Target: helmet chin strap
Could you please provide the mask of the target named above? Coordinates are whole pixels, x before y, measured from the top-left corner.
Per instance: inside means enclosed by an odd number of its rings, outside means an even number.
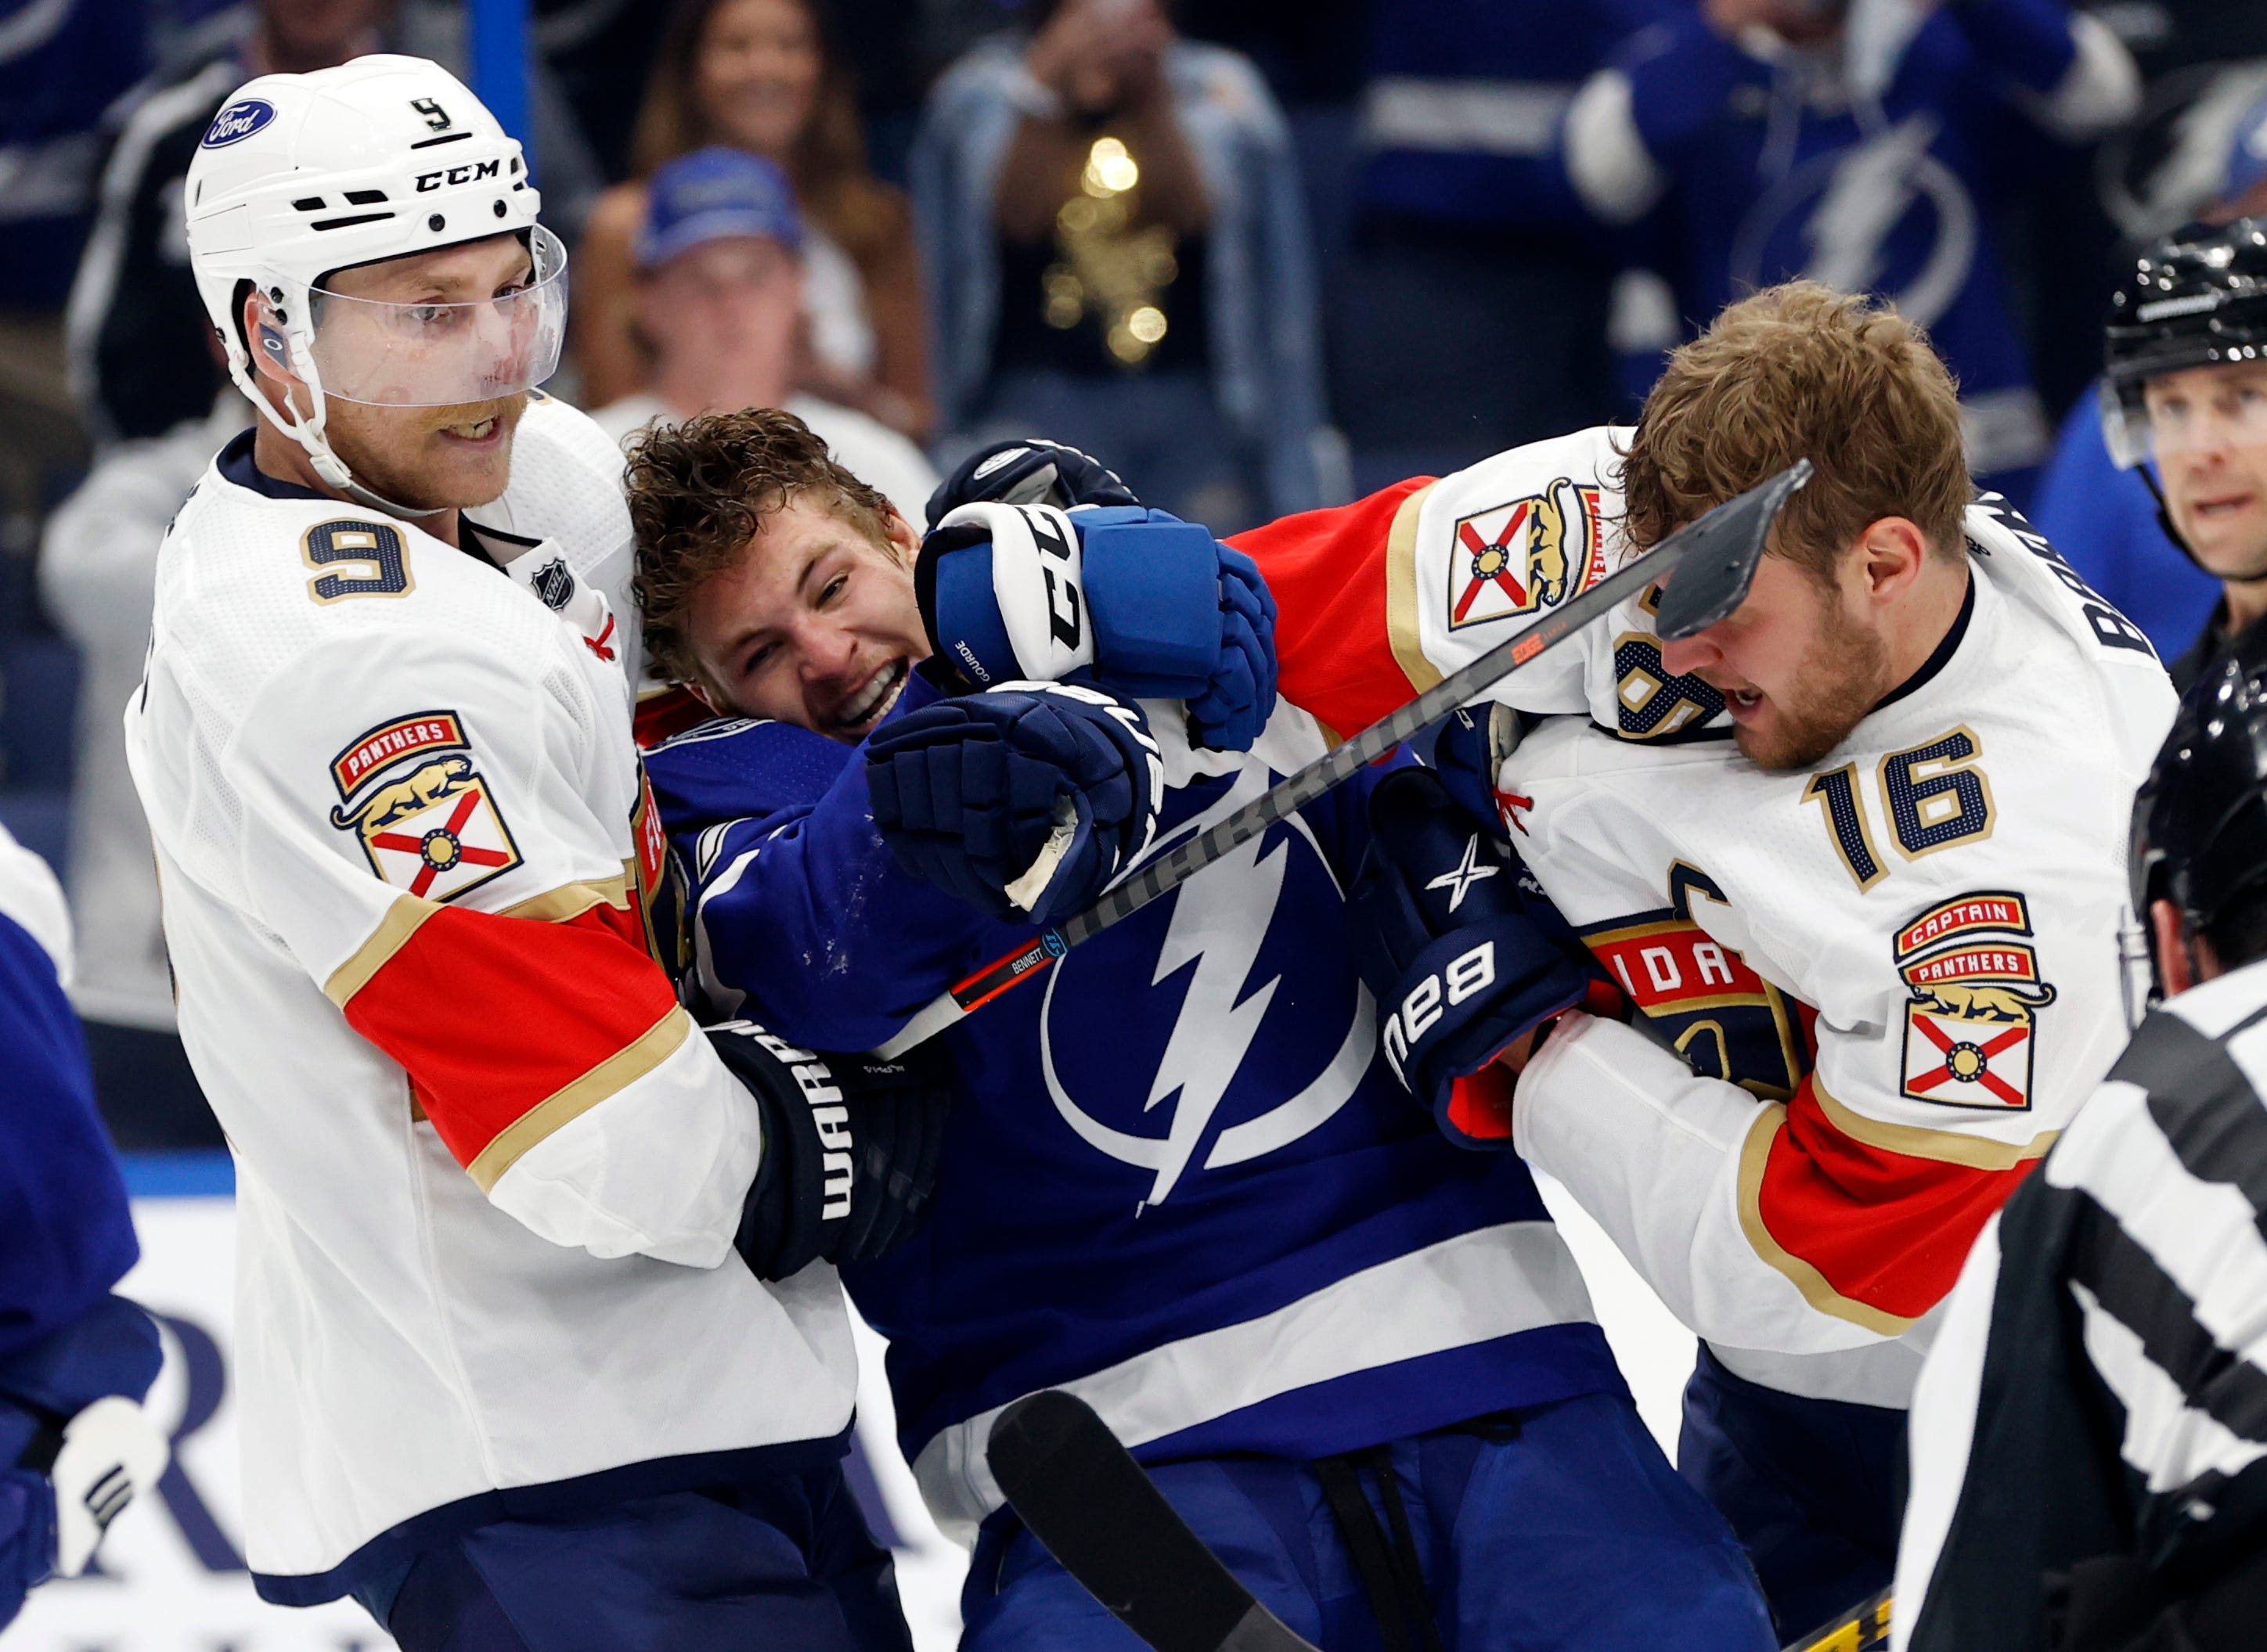
[[[2146,458],[2132,467],[2141,479],[2155,502],[2157,520],[2166,536],[2186,558],[2201,571],[2212,574],[2197,559],[2194,551],[2175,526],[2168,501],[2161,486]]]
[[[360,483],[328,443],[325,433],[325,405],[313,362],[295,348],[298,367],[310,391],[313,412],[306,420],[287,413],[257,386],[248,363],[240,369],[232,359],[230,364],[231,376],[263,417],[303,448],[318,476],[326,484],[364,506],[404,521],[415,521],[441,515],[454,507],[414,508],[389,499]]]
[[[322,479],[358,502],[400,520],[415,520],[438,515],[453,507],[412,508],[388,499],[361,484],[332,450],[321,434],[302,426],[291,430]]]

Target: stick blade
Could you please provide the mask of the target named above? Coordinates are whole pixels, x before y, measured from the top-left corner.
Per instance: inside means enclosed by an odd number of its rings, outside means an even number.
[[[1770,528],[1788,499],[1811,479],[1814,466],[1803,457],[1757,486],[1720,504],[1670,537],[1687,541],[1683,559],[1667,580],[1656,617],[1656,635],[1671,641],[1689,637],[1728,617],[1744,599],[1764,551]]]
[[[993,1426],[987,1450],[988,1466],[1016,1515],[1073,1577],[1156,1652],[1316,1652],[1268,1612],[1185,1523],[1094,1410],[1073,1395],[1051,1389],[1024,1397],[1006,1407]]]

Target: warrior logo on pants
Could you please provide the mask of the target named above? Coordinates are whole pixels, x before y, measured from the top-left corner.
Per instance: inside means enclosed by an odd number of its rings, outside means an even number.
[[[481,774],[473,769],[460,719],[451,711],[433,711],[393,720],[362,736],[334,760],[330,769],[342,802],[329,816],[335,828],[356,832],[372,868],[382,880],[422,899],[451,901],[519,864],[521,857]]]
[[[2040,978],[2036,950],[2021,938],[2032,935],[2024,897],[2013,892],[1974,892],[1930,907],[1899,931],[1894,943],[1899,973],[1910,990],[1903,1068],[1903,1093],[1914,1099],[1956,1106],[2016,1110],[2029,1109],[2036,1012],[2054,1001],[2057,990]]]

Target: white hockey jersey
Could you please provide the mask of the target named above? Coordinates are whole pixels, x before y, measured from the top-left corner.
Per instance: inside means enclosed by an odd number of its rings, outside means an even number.
[[[1676,1312],[1744,1377],[1816,1397],[1903,1404],[1919,1363],[1916,1349],[1884,1349],[1948,1292],[1972,1238],[2106,1070],[2124,1039],[2118,960],[2129,802],[2169,721],[2175,697],[2148,645],[2006,507],[1988,498],[1969,510],[1970,603],[1938,654],[1815,769],[1772,774],[1737,757],[1714,689],[1665,671],[1645,603],[1634,601],[1500,686],[1504,701],[1552,718],[1505,761],[1498,796],[1515,847],[1642,1012],[1651,1031],[1571,1016],[1520,1080],[1515,1117],[1518,1151],[1566,1183]],[[1514,450],[1449,478],[1244,536],[1282,605],[1283,690],[1342,727],[1360,727],[1597,581],[1623,559],[1615,432],[1600,428]]]
[[[160,557],[149,675],[126,713],[128,751],[156,844],[183,1042],[237,1158],[247,1555],[264,1595],[292,1604],[335,1597],[409,1547],[500,1514],[730,1477],[770,1455],[829,1452],[851,1418],[855,1363],[833,1270],[823,1263],[776,1287],[756,1281],[730,1248],[761,1149],[756,1107],[692,1026],[650,952],[647,899],[663,849],[631,739],[630,533],[614,448],[581,413],[539,398],[518,428],[510,490],[471,518],[463,551],[400,523],[260,476],[246,434],[223,452],[173,523]]]

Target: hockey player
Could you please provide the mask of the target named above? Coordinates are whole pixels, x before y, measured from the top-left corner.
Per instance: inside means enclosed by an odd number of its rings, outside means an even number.
[[[62,894],[45,863],[0,828],[0,1049],[6,1052],[9,1076],[0,1089],[0,1161],[8,1174],[0,1205],[0,1628],[18,1614],[28,1590],[49,1575],[81,1575],[106,1530],[136,1493],[154,1485],[168,1461],[167,1443],[140,1407],[161,1363],[157,1327],[141,1308],[111,1291],[139,1254],[118,1166],[95,1109],[92,1085],[76,1017],[63,990],[70,969],[70,932]]]
[[[2175,681],[2185,687],[2227,640],[2267,615],[2267,362],[2259,353],[2267,341],[2267,217],[2238,220],[2210,230],[2200,226],[2149,246],[2113,301],[2102,391],[2103,440],[2118,466],[2133,470],[2158,501],[2160,522],[2168,537],[2200,568],[2222,581],[2222,596],[2195,641],[2172,668]]]
[[[1903,1336],[1944,1296],[1977,1228],[2036,1159],[2115,1053],[2118,982],[2104,946],[2124,910],[2121,809],[2168,719],[2173,696],[2146,642],[1999,501],[1971,501],[1951,381],[1917,330],[1893,313],[1799,282],[1737,303],[1675,358],[1634,431],[1590,430],[1239,537],[1277,596],[1283,692],[1339,729],[1361,727],[1529,624],[1702,509],[1808,456],[1818,473],[1786,508],[1748,603],[1723,625],[1664,649],[1638,603],[1503,683],[1501,698],[1529,713],[1560,713],[1502,760],[1516,724],[1486,718],[1478,797],[1653,1032],[1570,1013],[1519,1079],[1510,1144],[1566,1185],[1705,1345],[1688,1394],[1680,1465],[1745,1538],[1788,1636],[1886,1583],[1895,1541],[1894,1470],[1919,1349]],[[1499,1008],[1484,991],[1438,1006],[1421,971],[1372,983],[1421,1099],[1445,1111],[1449,1083],[1500,1047]],[[1386,956],[1415,951],[1390,907],[1372,912]]]
[[[1990,1646],[2008,1652],[2117,1652],[2120,1648],[2231,1652],[2257,1645],[2267,1599],[2267,1109],[2258,1066],[2267,981],[2267,641],[2255,626],[2192,687],[2134,808],[2133,899],[2148,914],[2157,981],[2169,998],[2143,1020],[2126,1050],[2034,1175],[1983,1230],[1947,1308],[1912,1407],[1912,1488],[1898,1560],[1892,1645],[1919,1652]]]
[[[1236,853],[945,1035],[962,1078],[930,1224],[891,1258],[845,1270],[859,1308],[886,1335],[902,1440],[934,1513],[978,1542],[964,1608],[969,1651],[1127,1646],[1132,1638],[1003,1511],[983,1452],[992,1420],[1017,1396],[1054,1385],[1082,1394],[1149,1465],[1164,1493],[1280,1617],[1325,1648],[1442,1645],[1495,1648],[1770,1646],[1768,1618],[1737,1547],[1638,1423],[1569,1257],[1518,1160],[1457,1152],[1406,1102],[1377,1056],[1375,1012],[1347,947],[1342,895],[1369,839],[1368,793],[1412,777],[1375,770]],[[660,664],[719,706],[782,720],[716,720],[649,751],[649,770],[692,881],[699,985],[717,1008],[836,1046],[881,1042],[947,986],[1085,903],[1139,854],[1202,830],[1324,749],[1314,719],[1275,700],[1262,588],[1206,530],[1142,511],[1105,475],[1082,491],[1116,509],[976,505],[917,546],[909,528],[787,414],[708,415],[646,440],[631,464],[642,600]],[[1513,879],[1480,868],[1450,900],[1530,954]],[[998,455],[986,475],[1003,490],[1077,457],[1044,450]],[[1550,950],[1534,1012],[1582,996],[1583,975]]]
[[[184,1044],[237,1157],[248,1561],[264,1597],[291,1604],[354,1595],[407,1649],[781,1644],[846,1651],[907,1646],[887,1555],[867,1534],[840,1470],[854,1400],[854,1350],[830,1261],[884,1244],[927,1193],[921,1149],[943,1092],[909,1073],[819,1060],[745,1024],[698,1035],[652,951],[662,844],[629,733],[638,644],[617,450],[587,419],[532,390],[555,365],[563,320],[563,252],[542,226],[518,146],[459,83],[426,61],[382,56],[247,83],[212,121],[187,179],[190,256],[209,315],[260,423],[224,449],[172,526],[159,559],[148,676],[126,713],[128,756],[154,834]]]

